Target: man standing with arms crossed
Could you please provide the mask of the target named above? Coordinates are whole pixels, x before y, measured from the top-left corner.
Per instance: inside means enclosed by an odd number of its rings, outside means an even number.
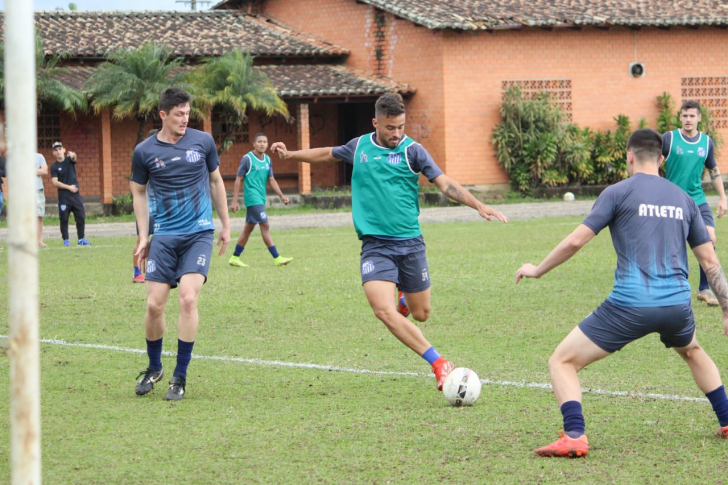
[[[608,226],[618,259],[613,291],[601,305],[581,322],[558,346],[548,362],[553,390],[563,417],[564,430],[560,439],[535,451],[536,455],[548,457],[579,457],[587,455],[589,447],[581,404],[582,392],[577,373],[586,366],[603,358],[646,335],[657,331],[665,347],[673,347],[689,366],[695,382],[711,403],[720,425],[718,435],[728,438],[728,399],[717,367],[697,341],[688,280],[687,241],[707,275],[723,310],[724,333],[728,334],[728,283],[718,260],[699,210],[694,201],[678,187],[659,176],[662,146],[662,136],[650,129],[640,129],[631,134],[627,144],[627,165],[630,178],[609,187],[600,195],[588,217],[537,266],[525,264],[516,272],[516,284],[523,278],[539,278],[568,260],[602,230]]]
[[[364,292],[374,313],[400,341],[431,364],[437,383],[437,389],[441,390],[448,373],[454,369],[454,365],[441,356],[425,338],[418,326],[405,317],[411,313],[415,320],[425,322],[430,314],[430,279],[424,242],[418,221],[419,209],[418,191],[420,174],[424,175],[447,196],[476,210],[486,220],[497,219],[507,223],[506,217],[476,199],[456,182],[441,171],[427,151],[420,145],[404,134],[406,113],[402,98],[397,94],[384,94],[375,104],[374,132],[351,140],[346,145],[289,152],[283,143],[274,143],[270,148],[282,159],[311,163],[328,163],[344,161],[353,165],[352,180],[352,205],[354,225],[358,236],[362,241],[361,274]],[[396,287],[400,289],[396,304],[393,296]]]
[[[679,186],[695,201],[698,206],[714,246],[716,242],[715,223],[711,209],[707,201],[702,185],[702,177],[704,168],[708,169],[713,184],[720,197],[717,209],[717,217],[721,218],[728,210],[722,177],[715,161],[713,140],[706,134],[698,131],[698,125],[701,120],[700,105],[694,101],[685,101],[681,107],[680,112],[681,128],[663,134],[662,154],[665,158],[665,175],[667,179]],[[719,302],[711,291],[707,277],[702,267],[700,267],[700,282],[696,299],[704,301],[710,306],[717,306]]]
[[[179,305],[177,365],[164,399],[177,401],[183,399],[186,388],[186,376],[199,324],[197,302],[200,291],[207,278],[213,242],[212,204],[217,211],[222,224],[217,245],[220,249],[218,255],[223,255],[230,240],[230,225],[225,187],[219,171],[219,160],[213,138],[207,133],[188,128],[191,96],[180,89],[170,88],[161,94],[158,108],[162,124],[161,130],[138,145],[134,150],[130,183],[139,234],[139,242],[136,254],[140,268],[146,259],[146,277],[147,307],[145,317],[145,329],[149,367],[141,373],[135,390],[137,395],[146,395],[164,375],[161,359],[163,337],[166,325],[164,312],[171,288],[179,287]],[[148,233],[149,209],[147,198],[147,184],[151,185],[156,202],[154,237],[150,244]]]

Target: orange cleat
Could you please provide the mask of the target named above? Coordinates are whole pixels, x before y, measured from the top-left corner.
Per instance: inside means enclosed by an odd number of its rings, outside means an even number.
[[[718,433],[719,436],[723,438],[728,438],[728,426],[723,427],[719,428]]]
[[[397,311],[402,315],[407,318],[410,314],[410,310],[406,305],[402,304],[402,300],[404,299],[404,295],[402,291],[398,292],[397,303]]]
[[[587,436],[583,435],[576,439],[571,438],[562,431],[560,429],[559,433],[561,438],[547,446],[536,449],[535,453],[540,456],[549,457],[568,457],[573,458],[587,456],[589,446]]]
[[[439,357],[432,365],[433,372],[436,378],[437,382],[437,390],[442,392],[443,385],[446,378],[449,373],[454,369],[455,369],[455,365],[447,360],[443,357]]]
[[[140,273],[139,275],[133,277],[132,282],[135,283],[145,283],[145,275]]]

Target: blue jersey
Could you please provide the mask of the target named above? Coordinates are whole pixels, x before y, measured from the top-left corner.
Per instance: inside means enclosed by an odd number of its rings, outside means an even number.
[[[698,208],[694,201],[678,186],[660,177],[640,173],[607,188],[596,201],[590,214],[582,223],[598,234],[605,227],[609,227],[614,247],[618,257],[614,288],[607,300],[624,307],[659,307],[683,304],[690,301],[687,254],[685,242],[694,247],[711,241]]]
[[[156,235],[183,235],[214,230],[212,219],[212,203],[210,193],[209,174],[218,168],[219,160],[213,138],[207,133],[187,128],[185,135],[174,144],[162,142],[154,136],[148,138],[136,146],[133,155],[131,181],[143,185],[148,185],[152,188],[150,205],[154,210]]]

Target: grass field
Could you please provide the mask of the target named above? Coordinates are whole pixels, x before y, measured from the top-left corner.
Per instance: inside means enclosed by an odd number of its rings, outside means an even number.
[[[548,385],[547,359],[560,340],[610,292],[616,259],[606,230],[571,261],[541,279],[513,285],[515,271],[523,262],[537,262],[579,222],[579,218],[424,226],[433,285],[433,313],[421,326],[426,336],[450,361],[472,368],[488,381],[474,408],[451,408],[437,390],[427,364],[399,343],[371,313],[359,284],[359,244],[351,228],[272,231],[281,254],[296,258],[288,267],[275,267],[256,231],[244,254],[245,270],[227,266],[227,257],[215,258],[200,301],[201,324],[184,400],[174,405],[163,400],[165,384],[141,399],[134,394],[135,376],[147,366],[143,338],[144,286],[131,284],[130,254],[134,238],[94,239],[92,248],[61,248],[59,240],[41,254],[41,338],[57,341],[41,344],[43,476],[45,483],[438,483],[723,483],[728,481],[728,442],[716,437],[717,422],[707,402],[678,399],[704,397],[693,383],[686,365],[653,335],[582,371],[582,386],[601,392],[585,394],[584,407],[591,447],[589,457],[579,460],[543,459],[532,450],[555,439],[562,420]],[[718,310],[696,305],[699,340],[724,371],[728,349]],[[0,483],[9,480],[9,362],[3,356],[0,367]],[[0,333],[7,335],[7,260],[0,259]],[[174,293],[167,312],[166,351],[175,352],[177,307]],[[718,223],[718,241],[728,241],[725,223]],[[169,355],[162,358],[170,378],[175,358]]]

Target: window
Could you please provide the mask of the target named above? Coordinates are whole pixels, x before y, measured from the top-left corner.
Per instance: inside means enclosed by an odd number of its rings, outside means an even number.
[[[226,122],[222,116],[222,110],[215,108],[212,112],[211,116],[212,130],[212,135],[216,143],[220,145],[228,130]],[[249,143],[249,127],[247,121],[244,121],[239,127],[232,127],[234,134],[233,143]]]
[[[44,106],[37,120],[37,143],[38,149],[51,149],[53,142],[59,140],[61,136],[60,127],[60,111],[56,108]]]
[[[712,115],[712,123],[714,129],[728,129],[728,76],[704,76],[702,77],[682,77],[681,82],[681,102],[692,100],[699,102],[701,106],[709,107]]]
[[[570,122],[572,117],[571,79],[537,79],[535,80],[506,80],[502,81],[502,89],[504,92],[508,89],[515,86],[519,87],[523,95],[524,99],[533,99],[540,92],[547,92],[551,100],[560,107]]]

